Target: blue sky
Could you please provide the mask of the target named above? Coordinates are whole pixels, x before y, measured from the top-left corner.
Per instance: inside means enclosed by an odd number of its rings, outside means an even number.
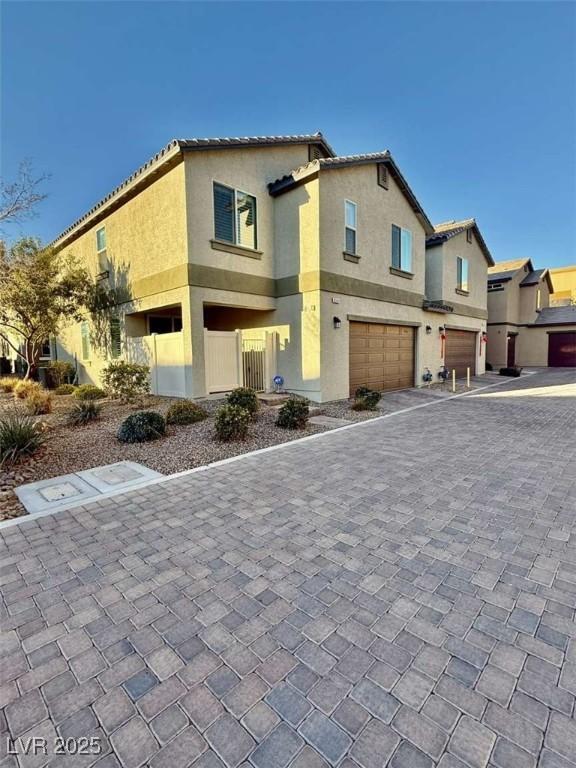
[[[4,2],[2,16],[2,174],[9,179],[22,158],[31,158],[37,170],[52,173],[38,218],[6,233],[13,238],[21,231],[50,240],[174,137],[258,135],[322,131],[340,154],[390,149],[432,221],[475,216],[496,260],[530,256],[538,267],[576,263],[576,4],[569,2],[462,2],[336,3]]]

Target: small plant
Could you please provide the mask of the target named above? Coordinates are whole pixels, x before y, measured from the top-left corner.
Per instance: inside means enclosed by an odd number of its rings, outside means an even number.
[[[8,376],[0,378],[0,391],[7,393],[11,393],[14,389],[22,380],[17,377]]]
[[[488,371],[493,371],[493,366],[491,363],[487,362],[486,362],[485,366],[485,370]]]
[[[222,441],[242,440],[247,437],[249,425],[252,419],[250,412],[238,405],[227,404],[221,407],[216,414],[215,426],[217,438]]]
[[[381,398],[380,392],[372,390],[366,387],[361,387],[356,390],[354,403],[352,405],[352,409],[357,411],[370,410],[375,410]]]
[[[83,384],[76,388],[74,395],[80,400],[98,400],[106,397],[106,393],[100,388],[91,384]]]
[[[55,388],[65,384],[71,384],[75,375],[75,369],[72,363],[64,361],[54,361],[49,364],[47,369],[50,381]]]
[[[33,391],[41,391],[41,387],[39,383],[30,379],[25,380],[20,380],[14,387],[13,391],[15,398],[25,400]]]
[[[67,395],[74,394],[77,388],[77,387],[71,384],[61,384],[54,390],[54,394],[58,396],[62,396]]]
[[[283,428],[290,429],[305,429],[309,417],[309,408],[308,401],[304,399],[292,397],[279,409],[276,425]]]
[[[240,387],[235,389],[227,395],[227,401],[229,405],[238,406],[248,411],[252,418],[255,419],[259,408],[259,402],[255,390],[248,387]]]
[[[122,361],[115,361],[108,364],[102,374],[102,381],[105,388],[111,396],[119,399],[124,402],[132,402],[148,394],[150,387],[149,376],[150,370],[148,366]]]
[[[118,439],[122,442],[130,443],[145,442],[157,439],[165,435],[166,427],[165,421],[160,413],[149,411],[143,411],[130,415],[121,425],[117,434]]]
[[[82,426],[99,418],[100,414],[102,410],[102,406],[95,400],[83,400],[75,404],[68,415],[68,424],[75,426]]]
[[[195,423],[204,419],[207,417],[207,412],[199,405],[189,400],[182,400],[171,405],[168,410],[166,416],[166,424],[184,425]]]
[[[515,366],[511,367],[504,367],[499,369],[499,375],[503,376],[518,377],[521,375],[522,368]]]
[[[15,462],[22,457],[34,453],[42,444],[45,438],[39,425],[30,417],[16,411],[0,419],[0,466]]]
[[[41,389],[30,391],[25,401],[25,407],[29,414],[34,415],[41,415],[51,413],[52,409],[52,397],[51,393]]]

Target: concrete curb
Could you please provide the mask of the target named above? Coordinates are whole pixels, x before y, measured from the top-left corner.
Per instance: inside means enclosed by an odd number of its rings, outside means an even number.
[[[518,381],[506,378],[501,381],[434,401],[423,403],[360,422],[356,422],[329,430],[242,454],[176,473],[148,480],[134,485],[129,488],[115,490],[101,494],[96,498],[82,501],[78,500],[51,510],[47,510],[17,517],[0,522],[0,530],[15,526],[33,522],[38,519],[76,508],[88,506],[106,499],[130,493],[152,485],[157,485],[178,478],[205,471],[258,455],[286,448],[313,440],[324,438],[330,435],[352,429],[365,427],[380,421],[464,397],[472,396],[477,393]],[[534,375],[539,371],[531,371],[525,373],[522,378]]]

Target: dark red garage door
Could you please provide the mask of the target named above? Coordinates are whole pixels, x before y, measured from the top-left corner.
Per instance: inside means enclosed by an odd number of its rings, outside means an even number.
[[[557,332],[549,334],[548,357],[548,365],[551,367],[576,367],[576,332],[572,331],[568,332]]]

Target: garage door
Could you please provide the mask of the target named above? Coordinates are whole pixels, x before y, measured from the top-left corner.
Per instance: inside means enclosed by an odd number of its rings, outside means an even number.
[[[464,331],[452,329],[446,329],[445,352],[445,364],[449,371],[456,370],[456,377],[465,377],[468,366],[470,369],[471,375],[475,375],[476,343],[476,333],[468,331]]]
[[[548,365],[552,367],[572,367],[576,366],[576,332],[559,332],[549,334],[548,359]]]
[[[353,394],[358,387],[365,386],[377,390],[389,390],[407,388],[414,386],[414,327],[356,322],[350,322],[350,393]]]

